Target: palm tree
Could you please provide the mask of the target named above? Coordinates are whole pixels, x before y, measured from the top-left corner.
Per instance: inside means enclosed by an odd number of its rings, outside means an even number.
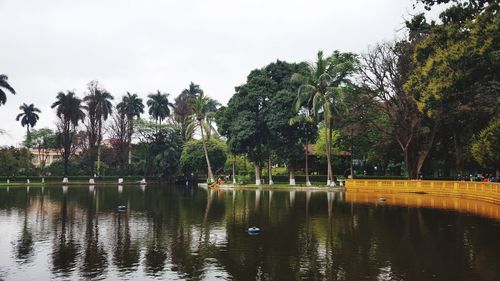
[[[170,115],[170,109],[169,107],[173,106],[168,100],[169,93],[162,94],[159,90],[154,94],[148,95],[147,105],[149,108],[148,113],[155,119],[156,125],[156,129],[158,132],[158,121],[161,128],[161,122]]]
[[[189,86],[188,88],[183,90],[183,92],[186,92],[193,96],[196,96],[198,94],[202,94],[204,93],[199,84],[195,84],[194,82],[190,82]]]
[[[39,117],[37,113],[41,113],[40,109],[36,108],[33,104],[28,105],[25,103],[19,107],[19,109],[24,112],[17,115],[16,120],[17,121],[21,120],[21,123],[22,127],[26,126],[27,132],[27,146],[29,149],[30,141],[30,127],[33,128],[36,124],[39,119]]]
[[[219,134],[217,130],[214,125],[215,123],[215,114],[219,106],[220,108],[220,103],[217,101],[209,97],[206,97],[206,112],[205,117],[201,122],[201,126],[203,126],[205,134],[207,139],[210,139],[214,135],[219,138]],[[193,135],[196,130],[200,125],[198,120],[196,114],[186,117],[186,130],[187,134]],[[195,99],[191,101],[191,106],[195,102],[196,96]]]
[[[142,99],[138,98],[138,94],[131,94],[127,91],[127,95],[122,97],[122,100],[117,106],[118,111],[126,116],[128,120],[128,164],[131,165],[131,140],[133,133],[133,123],[134,117],[140,118],[140,114],[144,112],[144,105]]]
[[[3,89],[5,89],[13,94],[16,94],[15,90],[14,90],[8,82],[8,76],[3,74],[0,74],[0,105],[1,105],[5,104],[7,99],[6,94]]]
[[[204,130],[205,124],[205,120],[210,109],[211,103],[211,99],[207,97],[202,93],[201,93],[196,96],[192,103],[193,116],[194,115],[200,129],[202,142],[208,169],[208,177],[211,182],[215,182],[215,179],[211,167],[205,140]]]
[[[68,163],[71,152],[73,138],[76,133],[76,128],[79,122],[84,120],[85,114],[82,109],[81,100],[77,97],[76,97],[74,92],[68,91],[66,95],[64,92],[59,92],[56,97],[56,101],[51,106],[51,108],[56,108],[56,116],[61,120],[59,136],[63,148],[62,153],[64,163],[64,176],[66,179],[68,172]]]
[[[103,122],[106,121],[111,114],[113,106],[111,102],[114,99],[112,95],[100,86],[97,81],[91,81],[88,86],[89,94],[85,96],[83,100],[86,104],[84,108],[88,111],[89,124],[89,145],[91,148],[92,160],[97,159],[97,173],[100,173],[100,162],[101,150],[102,136]]]
[[[293,74],[292,79],[301,83],[298,92],[297,101],[295,106],[297,111],[301,106],[307,106],[318,119],[322,117],[326,128],[325,135],[327,162],[328,166],[327,185],[335,185],[333,178],[333,172],[331,162],[331,146],[333,127],[332,129],[334,108],[341,90],[340,86],[350,82],[347,77],[355,71],[357,67],[357,59],[355,55],[350,53],[342,53],[336,52],[330,57],[324,58],[322,50],[317,53],[317,62],[309,64],[309,70],[306,76],[298,74]]]
[[[191,117],[193,112],[191,107],[192,101],[198,94],[202,94],[204,92],[199,85],[191,82],[188,88],[184,89],[179,96],[175,99],[174,110],[174,118],[180,125],[181,132],[183,137],[185,141],[192,139],[194,133],[189,126],[192,122]]]
[[[27,130],[26,140],[26,144],[27,150],[26,149],[27,159],[27,164],[26,168],[27,175],[29,175],[30,159],[30,153],[29,149],[31,145],[30,127],[34,127],[39,119],[38,113],[42,112],[32,104],[28,105],[25,103],[18,108],[24,112],[19,114],[18,114],[16,118],[16,122],[17,121],[21,120],[22,127],[26,126]]]

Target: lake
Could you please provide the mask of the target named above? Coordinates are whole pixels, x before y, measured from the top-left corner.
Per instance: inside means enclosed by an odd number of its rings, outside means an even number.
[[[379,201],[380,194],[342,192],[271,190],[207,190],[195,187],[149,185],[144,188],[133,186],[111,186],[91,186],[4,187],[0,187],[0,280],[265,280],[500,280],[500,206],[483,202],[418,194],[384,194],[385,201]],[[252,226],[262,228],[258,235],[250,235],[245,231]],[[126,209],[118,212],[117,205],[125,205]]]

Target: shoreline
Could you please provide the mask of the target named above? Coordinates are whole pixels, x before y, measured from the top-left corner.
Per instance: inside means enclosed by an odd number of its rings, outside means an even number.
[[[318,185],[309,186],[301,185],[292,186],[287,184],[259,185],[239,185],[227,184],[218,186],[215,190],[219,189],[224,190],[237,190],[246,189],[251,190],[260,189],[264,190],[297,191],[341,191],[380,194],[414,194],[443,196],[451,198],[473,199],[500,205],[500,183],[492,182],[475,182],[453,181],[412,180],[380,180],[352,179],[346,181],[345,186],[330,187]],[[198,186],[205,189],[209,189],[208,184],[200,183]]]

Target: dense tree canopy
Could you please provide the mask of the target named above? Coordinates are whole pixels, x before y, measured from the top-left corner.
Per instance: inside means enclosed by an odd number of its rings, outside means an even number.
[[[236,88],[236,92],[228,103],[227,107],[223,107],[217,114],[217,125],[221,134],[227,137],[229,150],[234,154],[246,154],[254,164],[257,184],[260,184],[260,168],[273,152],[285,158],[287,163],[293,162],[292,158],[301,157],[292,152],[282,153],[286,149],[291,149],[295,152],[300,151],[298,140],[300,133],[298,126],[289,124],[289,120],[295,115],[292,109],[295,97],[299,84],[291,80],[293,73],[305,73],[306,64],[292,64],[278,60],[261,69],[255,69],[248,75],[246,83]],[[294,143],[291,147],[281,144],[286,140]]]
[[[117,105],[113,104],[113,96],[96,81],[90,82],[82,102],[72,91],[58,93],[53,106],[59,119],[56,134],[46,129],[30,131],[38,119],[38,109],[33,105],[23,104],[18,119],[27,131],[26,146],[38,149],[41,174],[44,170],[43,155],[50,148],[60,149],[63,160],[50,166],[48,171],[66,175],[93,172],[96,163],[99,171],[102,144],[103,173],[155,176],[172,179],[185,173],[207,174],[213,181],[224,164],[250,178],[255,176],[256,185],[261,184],[262,168],[266,166],[271,185],[273,172],[289,173],[290,185],[295,184],[295,173],[305,173],[308,186],[311,165],[313,172],[326,174],[327,185],[334,185],[334,174],[402,175],[415,179],[423,175],[450,177],[458,174],[491,173],[500,170],[498,157],[500,101],[500,3],[492,0],[414,0],[414,4],[428,10],[443,9],[437,20],[428,21],[426,13],[416,14],[407,20],[404,34],[395,40],[377,43],[361,54],[319,51],[313,61],[292,63],[278,60],[251,71],[224,107],[206,95],[200,85],[192,82],[170,103],[168,94],[159,90],[149,95],[146,101],[149,117],[141,119],[145,104],[138,94],[126,92]],[[0,75],[0,105],[5,104],[7,92],[16,93],[5,75]],[[0,158],[18,164],[20,149],[5,148]],[[19,174],[24,168],[9,164],[1,173]]]
[[[469,6],[457,5],[449,8],[441,14],[443,24],[431,24],[426,36],[417,45],[414,53],[415,71],[404,87],[413,94],[418,102],[419,109],[431,118],[439,120],[443,130],[449,130],[452,134],[453,151],[457,173],[463,174],[466,162],[470,157],[469,144],[474,134],[478,133],[488,122],[492,116],[498,116],[500,107],[499,91],[500,65],[500,57],[498,53],[500,46],[499,3],[491,3],[479,12],[469,10]]]
[[[500,168],[500,119],[498,116],[496,119],[492,120],[488,127],[481,131],[478,137],[473,141],[472,146],[472,151],[474,159],[483,167],[492,170]]]
[[[182,154],[180,160],[180,167],[184,173],[189,175],[193,173],[200,175],[207,175],[207,164],[204,152],[202,140],[193,140],[185,143],[183,147]],[[206,139],[206,148],[210,162],[210,163],[215,174],[218,174],[225,165],[227,158],[227,145],[222,141],[214,139]]]

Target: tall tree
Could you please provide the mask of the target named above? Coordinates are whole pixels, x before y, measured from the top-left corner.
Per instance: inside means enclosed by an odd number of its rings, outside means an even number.
[[[112,111],[113,106],[110,100],[113,100],[113,96],[108,92],[96,81],[91,81],[88,85],[89,92],[83,99],[87,113],[88,123],[87,128],[91,163],[92,163],[91,173],[94,174],[94,164],[97,160],[96,166],[97,172],[98,175],[100,172],[100,165],[101,147],[103,136],[103,124],[108,118]]]
[[[76,129],[80,121],[84,121],[85,115],[82,109],[81,100],[76,96],[74,92],[67,91],[67,93],[61,92],[57,93],[56,101],[51,106],[51,108],[56,108],[56,116],[60,119],[59,134],[59,140],[62,146],[62,153],[64,168],[64,177],[67,177],[68,173],[68,166],[69,158],[72,153],[72,147],[73,139],[76,133]]]
[[[4,90],[5,89],[13,94],[16,94],[16,92],[12,86],[8,83],[8,76],[3,74],[0,74],[0,105],[2,105],[6,103],[7,98],[6,94]]]
[[[268,89],[274,88],[274,81],[266,79],[264,69],[254,69],[247,77],[247,83],[235,88],[236,92],[229,101],[227,107],[221,109],[217,114],[217,124],[220,133],[226,136],[228,140],[228,146],[232,154],[246,154],[253,163],[255,171],[255,181],[256,185],[261,185],[261,168],[264,162],[268,158],[266,152],[270,134],[264,120],[264,108],[268,105],[272,91]]]
[[[247,77],[246,83],[236,88],[236,92],[229,101],[227,106],[220,109],[216,114],[217,126],[220,133],[228,138],[228,146],[232,154],[246,154],[254,164],[256,185],[260,185],[261,168],[264,162],[269,162],[271,154],[283,156],[287,155],[286,160],[282,158],[278,159],[287,162],[294,153],[284,153],[284,149],[295,147],[298,142],[293,126],[289,125],[288,120],[296,114],[292,109],[293,100],[299,84],[291,80],[291,76],[297,72],[302,73],[301,69],[307,68],[302,64],[292,64],[279,60],[259,69],[253,70]],[[286,145],[280,145],[281,141],[286,141]],[[294,133],[287,137],[291,129]],[[299,150],[299,156],[303,155]],[[294,144],[286,147],[290,143]],[[268,173],[270,177],[273,173]]]
[[[140,113],[144,113],[144,105],[142,99],[138,98],[137,94],[131,94],[127,91],[127,95],[123,96],[121,102],[117,105],[117,109],[120,113],[124,114],[127,118],[128,128],[127,134],[128,138],[128,147],[127,151],[128,157],[128,165],[131,165],[132,155],[131,151],[132,137],[134,133],[134,118],[140,119]]]
[[[412,92],[405,90],[404,86],[413,70],[412,57],[414,43],[404,40],[403,41],[389,42],[377,45],[367,53],[362,56],[363,65],[361,73],[361,77],[365,87],[363,91],[371,97],[374,105],[384,114],[386,122],[378,122],[381,120],[367,120],[374,126],[395,139],[399,145],[404,155],[404,161],[409,179],[416,179],[420,172],[431,148],[438,128],[436,121],[428,118],[418,109],[417,102]]]
[[[180,125],[182,135],[185,141],[191,140],[194,133],[193,128],[188,124],[192,124],[195,120],[192,120],[192,106],[191,108],[192,101],[196,96],[198,94],[202,94],[203,91],[198,84],[191,82],[188,88],[184,89],[180,95],[175,99],[174,107],[174,118]]]
[[[129,139],[129,133],[130,127],[128,123],[129,121],[125,111],[119,109],[112,115],[111,123],[109,127],[110,130],[111,144],[114,154],[116,161],[118,164],[119,177],[121,178],[124,176],[126,163],[127,163],[127,151],[130,146]]]
[[[293,79],[302,82],[298,92],[296,108],[300,108],[300,106],[309,106],[316,117],[320,118],[324,121],[326,129],[325,133],[327,164],[327,185],[334,185],[331,155],[333,124],[333,115],[338,98],[344,87],[350,84],[350,76],[357,70],[358,62],[356,55],[349,53],[342,53],[335,51],[332,56],[325,58],[322,51],[318,51],[316,62],[309,64],[309,72],[305,75],[294,75]]]
[[[148,112],[155,120],[157,127],[156,129],[158,133],[159,125],[161,128],[161,122],[165,119],[170,116],[170,108],[172,105],[168,99],[169,93],[162,94],[158,89],[155,94],[148,95],[147,105],[149,108]]]
[[[16,122],[20,120],[23,127],[26,126],[27,130],[26,139],[27,151],[28,159],[26,172],[29,174],[29,169],[31,160],[29,158],[30,153],[29,150],[31,142],[30,127],[34,127],[39,119],[38,113],[42,112],[32,104],[28,105],[25,103],[18,108],[23,112],[19,114],[18,114],[16,118]]]
[[[41,113],[40,109],[36,108],[33,104],[28,105],[25,103],[18,108],[23,112],[19,114],[18,114],[16,118],[16,121],[21,121],[21,123],[22,127],[26,126],[27,134],[26,133],[27,139],[27,144],[30,144],[30,128],[34,127],[39,119],[39,117],[37,113]]]
[[[455,166],[458,174],[464,174],[470,158],[470,143],[474,135],[479,133],[486,125],[490,119],[498,115],[500,111],[500,101],[498,97],[500,86],[500,58],[497,53],[500,48],[500,4],[495,0],[486,5],[481,5],[490,1],[458,1],[440,14],[441,24],[428,24],[428,30],[425,37],[416,44],[413,60],[415,69],[404,89],[412,93],[418,101],[418,108],[430,118],[441,120],[443,131],[451,132],[453,152],[455,156]],[[422,21],[426,25],[424,17]]]
[[[192,107],[193,113],[197,121],[200,130],[202,143],[208,170],[208,177],[211,182],[215,182],[215,180],[210,163],[210,162],[206,145],[205,132],[204,134],[205,128],[204,130],[205,125],[204,121],[205,121],[209,112],[211,104],[211,99],[207,97],[202,93],[199,93],[196,97],[192,102]]]

